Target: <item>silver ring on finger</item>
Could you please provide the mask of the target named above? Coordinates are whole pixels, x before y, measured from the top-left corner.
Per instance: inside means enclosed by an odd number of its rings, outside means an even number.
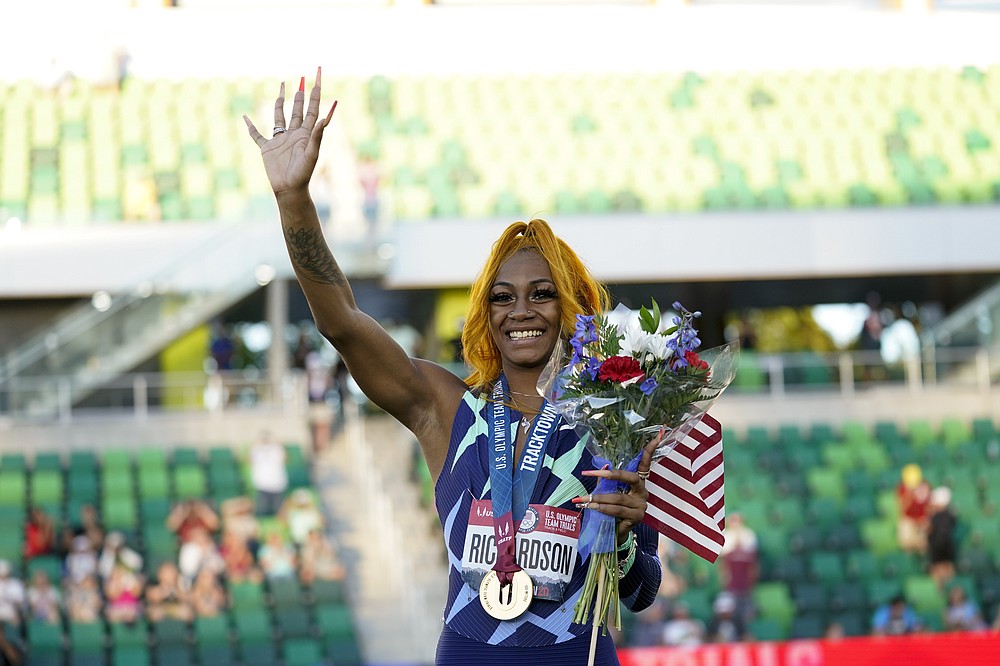
[[[286,132],[286,127],[276,126],[273,129],[273,135],[271,136],[276,136],[279,134]]]
[[[637,474],[641,480],[645,483],[648,479],[650,475],[650,470],[646,470],[645,472],[639,471],[637,471]]]

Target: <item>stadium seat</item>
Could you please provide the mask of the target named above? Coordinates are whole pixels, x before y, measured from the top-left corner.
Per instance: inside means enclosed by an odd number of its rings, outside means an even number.
[[[315,666],[323,661],[321,644],[314,640],[306,638],[298,638],[284,641],[282,648],[282,653],[286,666]]]

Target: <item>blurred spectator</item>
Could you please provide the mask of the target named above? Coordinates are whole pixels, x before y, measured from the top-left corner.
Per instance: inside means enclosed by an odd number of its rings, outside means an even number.
[[[310,427],[312,451],[316,454],[321,453],[329,446],[333,416],[333,411],[328,401],[328,394],[333,388],[333,377],[331,368],[325,363],[319,352],[310,350],[305,359],[305,364],[308,400],[309,407],[308,422]]]
[[[259,550],[259,562],[264,575],[268,578],[291,578],[297,574],[297,560],[294,547],[290,543],[286,542],[284,537],[279,530],[272,530],[268,535],[266,540]]]
[[[98,574],[98,563],[97,554],[92,548],[90,539],[84,535],[80,535],[73,538],[71,549],[65,560],[65,567],[66,577],[75,581],[79,581],[86,577]]]
[[[730,592],[719,592],[713,604],[713,616],[710,620],[706,630],[707,641],[714,643],[729,643],[742,641],[748,638],[747,631],[747,626],[742,617],[737,614],[737,603],[735,598]]]
[[[300,579],[305,585],[311,585],[314,580],[343,580],[346,574],[345,570],[338,557],[336,549],[333,543],[319,527],[310,531],[307,539],[300,549],[300,567],[299,571]]]
[[[94,506],[87,504],[80,507],[80,519],[79,523],[73,526],[74,536],[84,536],[89,540],[91,549],[96,552],[102,549],[105,536],[105,532],[103,527],[100,522],[98,514]]]
[[[0,666],[21,666],[25,663],[24,658],[26,652],[26,648],[19,636],[17,631],[10,630],[4,621],[0,621]]]
[[[12,574],[12,568],[10,562],[6,560],[0,560],[0,623],[16,626],[20,624],[21,615],[26,607],[26,596],[23,582]]]
[[[182,546],[190,540],[196,531],[203,530],[211,534],[219,530],[219,517],[215,512],[205,501],[192,499],[181,502],[172,509],[166,520],[166,526],[177,534],[179,544]]]
[[[64,582],[65,590],[65,599],[67,615],[70,622],[89,623],[99,621],[102,603],[96,576],[89,576],[79,581],[68,580]]]
[[[208,570],[202,570],[195,579],[190,592],[190,597],[194,612],[198,617],[213,617],[219,615],[226,607],[226,595],[216,575]]]
[[[240,583],[248,581],[258,583],[263,580],[263,574],[257,566],[252,552],[247,541],[236,532],[226,531],[223,536],[220,552],[223,560],[225,576],[230,583]]]
[[[139,575],[124,567],[115,567],[104,586],[105,608],[105,615],[108,622],[117,623],[133,624],[141,617],[141,600],[143,596],[143,582]]]
[[[628,647],[654,647],[663,645],[665,622],[669,601],[658,597],[647,609],[635,615],[635,621],[629,636]]]
[[[236,352],[236,347],[230,327],[219,321],[215,321],[212,326],[212,338],[210,342],[210,353],[214,366],[213,370],[231,370],[233,367],[233,359]]]
[[[823,638],[826,640],[839,640],[845,638],[846,634],[843,625],[837,621],[832,621],[825,627]]]
[[[706,629],[705,625],[699,620],[691,617],[689,608],[685,602],[678,600],[673,603],[671,618],[666,623],[663,629],[663,641],[664,645],[676,647],[695,647],[701,645],[704,641]]]
[[[908,603],[903,595],[899,594],[877,608],[874,613],[872,620],[872,633],[877,636],[894,635],[902,635],[917,632],[922,629],[922,623],[918,615]]]
[[[251,553],[255,552],[257,548],[260,528],[258,519],[254,513],[254,505],[250,498],[243,496],[228,499],[223,502],[221,508],[222,527],[225,541],[225,534],[233,534],[246,543]]]
[[[925,480],[919,466],[911,463],[903,467],[900,482],[897,487],[897,495],[900,511],[897,526],[897,532],[900,548],[906,552],[920,554],[926,551],[926,533],[931,490],[929,483]]]
[[[927,550],[929,561],[929,573],[940,589],[944,589],[945,584],[954,577],[957,545],[956,532],[958,520],[951,507],[951,489],[942,486],[934,489],[931,493],[929,507],[930,516],[927,537]]]
[[[288,485],[288,477],[286,467],[286,452],[283,445],[275,439],[271,431],[262,431],[257,441],[250,449],[249,456],[251,484],[256,494],[258,515],[271,517],[276,514],[280,508]]]
[[[736,613],[745,625],[753,619],[754,611],[752,592],[757,582],[759,573],[758,552],[758,541],[755,532],[745,524],[741,513],[734,513],[727,518],[724,534],[725,542],[720,552],[720,581],[723,590],[730,593],[736,604]]]
[[[987,626],[977,605],[967,597],[965,589],[962,585],[954,585],[948,590],[947,605],[943,613],[943,626],[946,631],[983,631]]]
[[[190,539],[181,546],[178,554],[179,568],[181,574],[187,583],[192,582],[201,570],[207,570],[215,574],[220,574],[224,571],[225,565],[218,549],[208,530],[201,528],[196,528],[190,531]]]
[[[166,619],[178,620],[184,622],[189,622],[193,620],[194,614],[187,591],[181,582],[177,566],[171,562],[164,562],[158,567],[156,583],[148,585],[145,590],[146,606],[146,613],[150,621],[157,622]]]
[[[297,546],[301,546],[306,540],[310,532],[316,529],[324,529],[325,521],[312,493],[308,489],[301,488],[294,491],[284,503],[280,509],[279,517],[286,527],[293,543]]]
[[[55,546],[55,532],[53,520],[39,507],[33,507],[30,512],[28,521],[25,525],[24,538],[24,556],[25,562],[37,556],[52,554]]]
[[[80,518],[76,523],[66,524],[59,534],[56,550],[59,556],[64,559],[73,552],[73,540],[77,537],[85,537],[90,544],[91,550],[98,553],[103,547],[104,531],[101,525],[96,511],[92,505],[83,505],[80,509]]]
[[[29,615],[31,619],[51,624],[56,624],[60,622],[60,615],[61,595],[60,590],[52,585],[47,573],[42,569],[37,569],[33,576],[27,592]]]
[[[115,531],[108,534],[105,540],[104,547],[98,560],[98,572],[104,582],[108,580],[115,568],[123,568],[133,573],[137,574],[143,570],[143,559],[140,554],[125,544],[125,538],[123,533]]]

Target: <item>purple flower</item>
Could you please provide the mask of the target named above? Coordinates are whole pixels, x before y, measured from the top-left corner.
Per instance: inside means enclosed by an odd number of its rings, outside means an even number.
[[[588,357],[586,360],[586,365],[581,371],[583,375],[587,377],[592,381],[596,380],[600,369],[601,363],[596,357]]]
[[[640,389],[646,396],[651,395],[658,385],[656,381],[652,378],[648,378],[640,385]]]
[[[598,337],[596,327],[594,323],[595,315],[582,315],[578,314],[576,317],[576,323],[573,338],[579,339],[582,344],[589,344],[597,341]]]

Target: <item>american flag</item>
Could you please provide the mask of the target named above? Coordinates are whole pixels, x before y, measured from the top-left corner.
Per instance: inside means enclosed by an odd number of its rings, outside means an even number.
[[[652,465],[647,483],[649,502],[644,522],[662,534],[709,562],[715,562],[724,543],[723,531],[725,524],[722,425],[708,414],[704,414],[668,454]]]

